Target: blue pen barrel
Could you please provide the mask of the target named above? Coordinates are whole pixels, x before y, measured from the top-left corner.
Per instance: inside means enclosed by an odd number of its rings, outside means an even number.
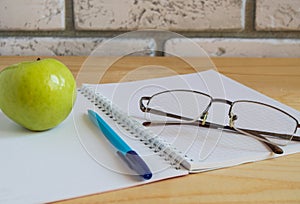
[[[99,127],[101,131],[102,131],[104,135],[112,145],[120,151],[125,152],[123,153],[130,151],[131,149],[117,134],[99,115],[95,112],[91,110],[88,110],[89,117],[97,127]]]
[[[150,179],[152,177],[152,173],[147,165],[139,155],[126,144],[109,125],[95,112],[91,110],[88,110],[88,113],[89,117],[94,124],[101,130],[103,134],[114,147],[118,150],[117,152],[120,157],[124,160],[129,167],[131,169],[146,180]]]

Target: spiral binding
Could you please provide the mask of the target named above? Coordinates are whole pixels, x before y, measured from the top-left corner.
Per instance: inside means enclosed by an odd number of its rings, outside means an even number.
[[[172,165],[174,168],[179,169],[181,168],[181,165],[185,166],[186,161],[188,158],[186,155],[182,156],[182,154],[174,148],[170,146],[171,145],[156,135],[150,130],[143,126],[138,122],[132,118],[129,117],[121,110],[108,99],[102,95],[93,91],[93,86],[83,85],[81,89],[77,90],[87,98],[87,99],[93,103],[103,112],[109,117],[123,127],[127,131],[135,137],[139,139],[145,145],[156,153],[157,153]]]

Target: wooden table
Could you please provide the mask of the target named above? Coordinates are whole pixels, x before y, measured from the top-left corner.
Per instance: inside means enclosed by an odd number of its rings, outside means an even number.
[[[279,158],[253,163],[202,173],[190,175],[183,177],[171,179],[136,187],[89,196],[65,201],[61,201],[61,203],[154,203],[263,203],[300,203],[300,153]],[[300,111],[300,59],[274,59],[268,58],[264,59],[252,58],[212,58],[213,61],[216,66],[218,71],[233,79],[261,92],[294,108]],[[91,68],[89,73],[85,76],[80,78],[87,80],[94,77],[95,73],[104,72],[109,65],[109,68],[100,80],[102,83],[122,81],[125,76],[125,80],[132,80],[171,75],[170,69],[174,72],[182,74],[191,72],[193,69],[189,64],[177,58],[161,57],[128,57],[122,58],[116,61],[110,66],[110,62],[116,58],[106,57],[104,58],[98,58],[95,64],[91,63]],[[86,57],[75,57],[55,57],[67,65],[75,76],[79,76],[82,72],[79,71]],[[27,60],[35,60],[37,56],[21,57],[13,56],[9,57],[2,56],[0,59],[0,70],[8,65]],[[198,65],[207,65],[207,61],[202,59],[190,59]],[[140,71],[132,74],[132,70],[135,70],[140,67],[145,67]],[[152,71],[158,66],[168,68]],[[130,78],[126,78],[129,72],[131,73]]]

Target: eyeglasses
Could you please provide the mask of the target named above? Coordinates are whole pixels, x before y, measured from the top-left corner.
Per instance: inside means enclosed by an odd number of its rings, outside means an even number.
[[[213,98],[208,94],[192,90],[168,90],[149,96],[142,97],[140,100],[140,109],[147,114],[147,121],[142,124],[146,126],[153,125],[178,125],[182,124],[189,125],[195,125],[201,127],[212,128],[231,131],[252,137],[264,143],[272,151],[277,154],[282,154],[283,150],[278,146],[285,145],[290,141],[300,141],[300,136],[295,135],[300,125],[296,118],[284,111],[276,107],[256,101],[245,100],[231,101],[225,99]],[[228,112],[229,120],[228,125],[223,125],[207,121],[210,108],[211,108],[213,103],[223,103],[230,106]]]

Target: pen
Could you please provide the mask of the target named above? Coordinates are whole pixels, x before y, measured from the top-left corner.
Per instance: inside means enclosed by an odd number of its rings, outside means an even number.
[[[88,110],[88,115],[91,121],[101,130],[104,135],[113,146],[118,150],[117,153],[120,157],[129,167],[131,169],[137,173],[140,176],[146,180],[150,179],[152,176],[152,174],[149,168],[142,158],[131,148],[124,142],[121,138],[97,113],[91,110]]]

